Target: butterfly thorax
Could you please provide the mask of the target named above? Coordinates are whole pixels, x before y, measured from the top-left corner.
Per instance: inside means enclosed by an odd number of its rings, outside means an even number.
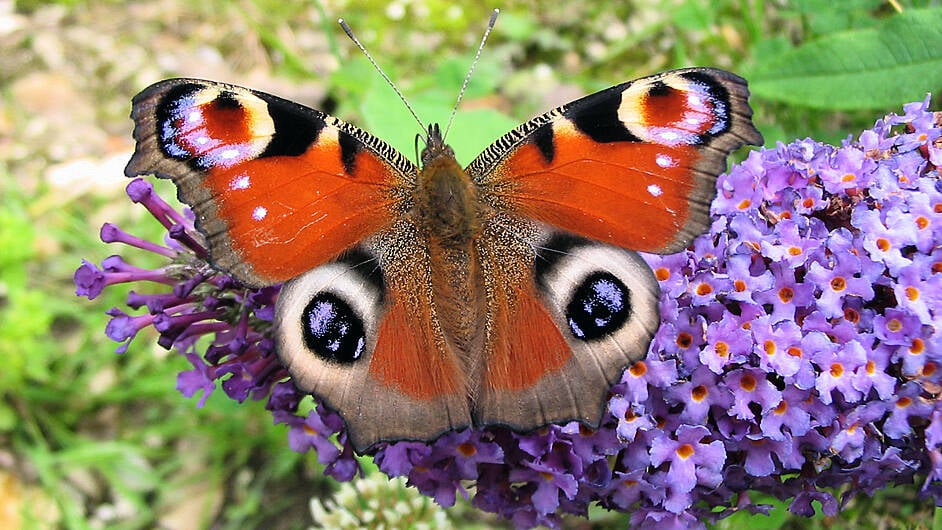
[[[426,148],[422,152],[422,168],[419,174],[415,195],[416,223],[433,244],[456,249],[467,248],[479,231],[479,202],[477,188],[467,173],[457,162],[453,149],[444,142],[437,124],[433,124],[429,129]]]

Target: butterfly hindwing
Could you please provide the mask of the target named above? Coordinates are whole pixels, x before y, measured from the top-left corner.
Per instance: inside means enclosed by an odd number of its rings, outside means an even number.
[[[350,441],[360,453],[380,441],[434,438],[448,430],[465,428],[471,424],[466,376],[462,362],[445,341],[431,296],[428,257],[410,226],[398,226],[338,260],[316,268],[286,283],[282,288],[276,312],[275,324],[278,353],[297,386],[318,396],[342,415],[347,424]],[[391,262],[383,256],[394,245],[407,256]]]
[[[487,339],[481,369],[477,374],[473,412],[476,425],[501,424],[523,432],[548,424],[575,420],[596,428],[603,413],[609,387],[617,381],[625,367],[643,357],[659,323],[657,281],[638,253],[548,228],[534,230],[517,230],[517,238],[529,237],[525,251],[518,242],[507,248],[508,237],[484,237],[480,240],[482,267],[491,270],[488,279]]]
[[[129,176],[152,173],[175,181],[181,200],[194,208],[198,228],[206,235],[212,263],[250,286],[270,285],[292,278],[332,258],[391,223],[407,197],[403,190],[413,181],[418,170],[410,161],[380,140],[329,115],[271,95],[231,85],[195,79],[170,79],[154,84],[134,98],[132,114],[138,146],[125,172]]]

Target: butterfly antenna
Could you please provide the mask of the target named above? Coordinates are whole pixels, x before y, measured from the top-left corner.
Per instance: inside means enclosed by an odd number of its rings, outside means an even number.
[[[391,79],[379,65],[365,47],[358,39],[353,32],[352,28],[341,18],[337,21],[347,35],[368,59],[373,66],[387,83],[395,92],[420,126],[424,132],[427,128],[399,89]]]
[[[478,48],[475,54],[470,67],[463,82],[444,133],[442,139],[447,138],[448,132],[455,118],[458,107],[469,83],[472,74],[475,68],[487,40],[495,24],[500,11],[495,8],[492,13],[487,26],[485,30]]]

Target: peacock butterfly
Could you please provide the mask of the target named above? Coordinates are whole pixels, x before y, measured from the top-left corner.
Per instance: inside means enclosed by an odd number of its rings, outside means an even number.
[[[343,416],[354,448],[363,453],[379,441],[432,439],[449,430],[500,424],[521,431],[573,420],[596,427],[604,411],[608,390],[629,364],[643,357],[659,324],[658,282],[636,251],[667,254],[684,248],[706,228],[717,175],[724,170],[728,154],[745,144],[760,145],[763,139],[752,123],[746,81],[730,73],[712,68],[688,68],[623,83],[549,111],[503,135],[462,170],[437,125],[429,126],[418,166],[379,138],[325,113],[255,90],[198,79],[168,79],[147,88],[133,99],[136,149],[125,171],[128,176],[151,174],[174,181],[180,200],[191,206],[215,267],[253,288],[283,283],[277,303],[274,333],[278,354],[298,388],[317,395]]]

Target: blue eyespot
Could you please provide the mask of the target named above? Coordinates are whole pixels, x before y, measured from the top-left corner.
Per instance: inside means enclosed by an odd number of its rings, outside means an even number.
[[[603,337],[621,328],[631,314],[631,293],[624,283],[609,272],[597,271],[587,276],[575,291],[566,308],[566,319],[574,336],[584,341],[592,341]]]
[[[354,362],[362,355],[365,345],[365,334],[362,320],[353,310],[348,303],[332,293],[322,292],[313,296],[301,314],[303,339],[308,349],[325,360],[344,364]]]

